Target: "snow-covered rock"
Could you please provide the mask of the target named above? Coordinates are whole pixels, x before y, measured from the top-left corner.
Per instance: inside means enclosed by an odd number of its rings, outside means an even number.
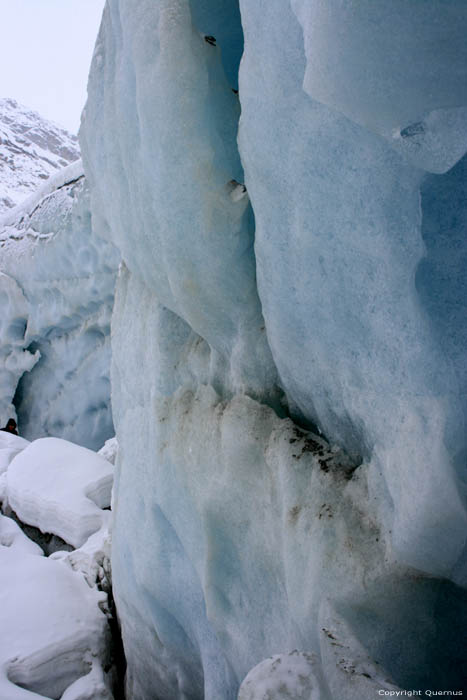
[[[57,438],[44,438],[35,441],[14,458],[7,471],[7,498],[10,506],[22,522],[37,527],[44,533],[53,533],[75,547],[80,547],[91,535],[102,528],[111,515],[102,509],[109,508],[113,479],[113,469],[111,464],[90,450]]]
[[[0,98],[0,212],[16,205],[29,194],[33,192],[50,176],[79,158],[79,147],[76,137],[57,125],[41,117],[38,113],[19,104],[11,98]]]
[[[35,194],[0,218],[0,268],[5,274],[0,276],[3,307],[0,341],[0,356],[5,356],[5,364],[0,370],[0,415],[4,421],[13,414],[11,404],[14,399],[21,434],[30,439],[48,435],[60,437],[97,449],[113,434],[110,400],[109,368],[110,360],[110,319],[113,302],[114,281],[119,258],[113,246],[93,235],[88,193],[80,160],[51,177]]]

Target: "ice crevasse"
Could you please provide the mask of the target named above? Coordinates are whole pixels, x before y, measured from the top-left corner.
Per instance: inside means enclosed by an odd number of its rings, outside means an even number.
[[[465,54],[466,6],[457,0],[405,3],[280,0],[140,0],[107,0],[93,59],[80,138],[95,230],[119,248],[122,258],[112,323],[112,407],[119,445],[114,503],[113,580],[128,665],[126,687],[131,698],[232,698],[253,699],[275,686],[275,697],[372,698],[380,687],[462,688],[462,652],[455,639],[466,609],[465,501],[466,411],[466,197]],[[283,663],[298,684],[285,692],[278,667]],[[298,688],[304,667],[309,669],[308,689]]]

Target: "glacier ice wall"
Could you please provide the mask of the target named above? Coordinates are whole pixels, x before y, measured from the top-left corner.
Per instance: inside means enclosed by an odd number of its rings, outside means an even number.
[[[30,371],[39,359],[38,350],[34,353],[27,350],[24,341],[24,334],[27,323],[28,313],[28,304],[22,290],[15,280],[4,273],[0,273],[0,301],[2,309],[2,315],[0,321],[0,335],[2,342],[0,349],[1,364],[0,371],[0,418],[3,427],[7,419],[15,414],[15,409],[12,402],[18,382],[25,371]]]
[[[11,317],[9,331],[2,335],[2,354],[8,351],[10,334],[15,333],[17,371],[2,391],[2,406],[1,421],[12,415],[11,400],[15,405],[21,434],[30,439],[48,435],[59,436],[92,448],[99,448],[113,432],[110,404],[110,322],[116,273],[119,257],[115,247],[93,235],[88,191],[80,161],[58,173],[24,203],[4,215],[0,223],[0,269],[14,281],[22,300],[20,307],[5,299],[4,310]]]
[[[463,342],[467,320],[464,287],[443,280],[465,255],[466,241],[425,209],[437,208],[437,188],[447,189],[441,177],[427,182],[423,173],[376,135],[314,100],[302,88],[304,76],[310,69],[304,49],[303,29],[291,7],[287,13],[282,2],[272,0],[265,10],[254,3],[241,8],[246,39],[240,82],[242,101],[240,148],[256,221],[255,247],[259,290],[270,344],[285,391],[304,416],[311,416],[324,432],[352,452],[373,458],[373,488],[377,497],[388,504],[388,528],[392,530],[394,546],[406,562],[436,574],[449,575],[465,542],[466,512],[454,471],[456,460],[465,466],[465,365],[455,347]],[[465,211],[456,185],[442,210]],[[440,237],[437,273],[431,272],[433,255],[425,238]],[[449,322],[449,340],[442,341],[446,323],[441,317],[457,312],[456,323]],[[436,26],[436,12],[429,27],[441,43],[443,32]],[[351,23],[345,26],[355,41],[358,34]],[[445,312],[427,301],[436,296]],[[413,50],[407,36],[407,61]],[[422,52],[416,70],[424,71]],[[413,23],[420,16],[412,7]],[[257,92],[259,80],[265,91]],[[456,175],[446,175],[455,183]],[[356,60],[365,56],[357,51]],[[400,46],[398,60],[404,55]]]
[[[409,105],[403,102],[413,80],[442,81],[451,52],[445,38],[451,28],[453,53],[458,50],[465,12],[455,0],[444,17],[436,0],[382,11],[383,3],[366,4],[374,34],[360,9],[342,2],[167,0],[108,0],[94,54],[80,139],[97,233],[117,245],[123,257],[112,324],[112,402],[119,448],[114,499],[113,580],[128,665],[126,688],[132,698],[232,699],[249,670],[268,656],[299,650],[317,660],[324,696],[339,700],[350,682],[354,698],[373,698],[377,687],[462,687],[462,655],[454,636],[465,615],[465,505],[461,482],[465,459],[465,150],[463,121],[463,66],[455,54],[453,78],[424,102],[422,88]],[[398,8],[417,38],[414,45],[405,26],[386,68],[377,40],[392,18],[399,27]],[[330,42],[316,56],[313,36],[325,27]],[[346,63],[344,78],[332,68],[334,55]],[[370,38],[352,63],[347,52]],[[368,85],[360,77],[358,60],[368,66]],[[385,106],[388,85],[393,87],[390,113]],[[320,60],[330,76],[320,83]],[[438,48],[434,69],[425,61]],[[337,29],[345,17],[348,37]],[[344,656],[336,659],[333,638]]]

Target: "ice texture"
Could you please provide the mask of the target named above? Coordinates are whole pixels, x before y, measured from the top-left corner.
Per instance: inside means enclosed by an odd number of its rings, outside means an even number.
[[[329,68],[329,95],[321,84],[310,36],[330,20],[330,48],[340,41],[358,45],[366,20],[356,3],[242,0],[238,3],[173,0],[107,0],[93,61],[80,137],[95,231],[118,247],[122,256],[112,323],[112,407],[118,443],[112,549],[113,585],[127,661],[126,692],[133,699],[234,700],[247,674],[270,656],[310,655],[314,661],[305,683],[331,699],[373,697],[378,688],[462,688],[465,651],[457,644],[466,616],[465,505],[461,479],[465,461],[466,216],[462,65],[454,55],[452,83],[441,86],[448,57],[426,64],[426,53],[451,27],[453,51],[466,52],[459,44],[465,11],[453,0],[442,17],[439,2],[396,3],[407,22],[388,63],[385,88],[369,96],[385,66],[375,43],[392,14],[382,3],[362,4],[377,29],[362,50],[364,70],[354,77],[355,102],[339,94],[339,77]],[[426,86],[433,75],[432,97],[403,103],[418,70]],[[248,676],[259,679],[248,691],[261,697],[262,670]],[[393,83],[395,99],[386,115],[385,89]],[[234,76],[245,34],[238,95]],[[412,52],[407,37],[420,24]],[[343,61],[351,72],[351,59],[337,46]],[[339,7],[350,35],[343,38]]]
[[[19,380],[25,371],[30,371],[39,359],[40,355],[39,351],[31,352],[27,349],[27,344],[24,338],[28,316],[28,303],[21,288],[14,278],[0,272],[0,302],[2,310],[0,321],[0,415],[1,428],[5,425],[8,419],[16,416],[16,412],[12,402]]]
[[[136,11],[133,3],[123,0],[107,3],[95,50],[88,88],[89,97],[80,136],[86,173],[91,189],[93,220],[97,231],[118,246],[127,266],[156,294],[159,302],[188,322],[230,366],[231,390],[245,388],[265,394],[275,381],[275,370],[267,343],[255,279],[254,224],[248,197],[231,198],[232,180],[243,183],[243,173],[236,142],[240,105],[222,69],[221,50],[205,41],[207,3],[193,3],[202,19],[202,31],[192,25],[189,3],[141,1]],[[238,64],[238,22],[233,24],[232,48]],[[220,22],[226,31],[230,3],[223,3]],[[98,153],[105,153],[105,157],[93,157]]]
[[[386,138],[416,166],[437,173],[445,172],[455,164],[467,150],[467,46],[465,40],[467,29],[467,8],[463,0],[417,0],[409,3],[399,0],[389,3],[366,0],[355,3],[342,0],[290,0],[290,5],[301,25],[302,36],[299,44],[288,38],[289,45],[304,46],[304,70],[301,76],[304,91],[314,99],[337,110],[357,123],[367,127]],[[253,4],[251,16],[257,12]]]
[[[11,404],[14,399],[21,434],[30,439],[50,435],[65,438],[92,448],[99,448],[113,433],[110,403],[109,367],[110,363],[110,321],[115,277],[120,257],[111,245],[93,234],[88,191],[79,160],[57,173],[23,203],[5,214],[0,221],[0,285],[3,311],[0,323],[0,355],[6,359],[0,370],[0,419],[4,422],[16,412]]]
[[[301,89],[306,62],[301,26],[291,8],[276,0],[264,7],[246,2],[241,5],[246,44],[240,74],[242,113],[239,138],[246,183],[255,214],[256,226],[255,243],[258,283],[270,346],[287,396],[303,417],[312,419],[325,434],[347,448],[356,457],[371,458],[371,498],[377,498],[397,555],[409,564],[434,574],[450,576],[465,544],[466,504],[455,472],[465,465],[465,362],[458,358],[467,325],[465,283],[448,282],[450,270],[458,270],[465,260],[466,238],[454,233],[463,227],[451,218],[453,209],[462,222],[465,218],[463,160],[448,175],[427,180],[382,138],[316,101]],[[436,197],[437,188],[445,191],[443,206]],[[428,238],[437,244],[435,255],[428,247]],[[447,338],[443,339],[447,316],[450,320]]]
[[[37,527],[43,532],[57,535],[75,547],[80,547],[89,537],[103,526],[109,513],[105,513],[102,509],[109,507],[113,480],[113,469],[111,464],[88,449],[57,438],[44,438],[35,441],[14,458],[8,469],[7,476],[7,493],[8,503],[23,523]]]

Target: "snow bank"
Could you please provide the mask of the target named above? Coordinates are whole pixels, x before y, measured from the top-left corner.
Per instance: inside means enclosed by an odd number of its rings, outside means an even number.
[[[295,650],[287,654],[276,655],[263,661],[248,673],[239,690],[238,700],[329,700],[329,695],[322,677],[319,661],[316,655]]]
[[[13,458],[23,450],[30,444],[27,440],[13,434],[0,430],[0,475],[6,472]]]
[[[101,509],[109,507],[113,480],[113,469],[111,464],[90,450],[56,438],[43,438],[35,441],[15,458],[9,467],[7,475],[7,491],[9,504],[21,521],[37,527],[43,532],[57,535],[76,548],[82,546],[90,535],[99,530],[106,522],[110,514]]]
[[[41,548],[27,537],[16,522],[10,518],[0,514],[0,547],[8,547],[11,551],[15,551],[21,554],[30,554],[43,555]]]
[[[0,697],[10,700],[47,697],[58,698],[77,679],[87,675],[93,666],[99,667],[107,655],[108,635],[106,617],[98,607],[107,597],[95,588],[90,588],[83,578],[58,562],[25,552],[21,548],[0,546],[0,624],[2,631],[0,642]],[[100,687],[93,681],[97,692],[94,697],[111,698],[110,694],[101,680]],[[82,696],[70,695],[76,699]]]

